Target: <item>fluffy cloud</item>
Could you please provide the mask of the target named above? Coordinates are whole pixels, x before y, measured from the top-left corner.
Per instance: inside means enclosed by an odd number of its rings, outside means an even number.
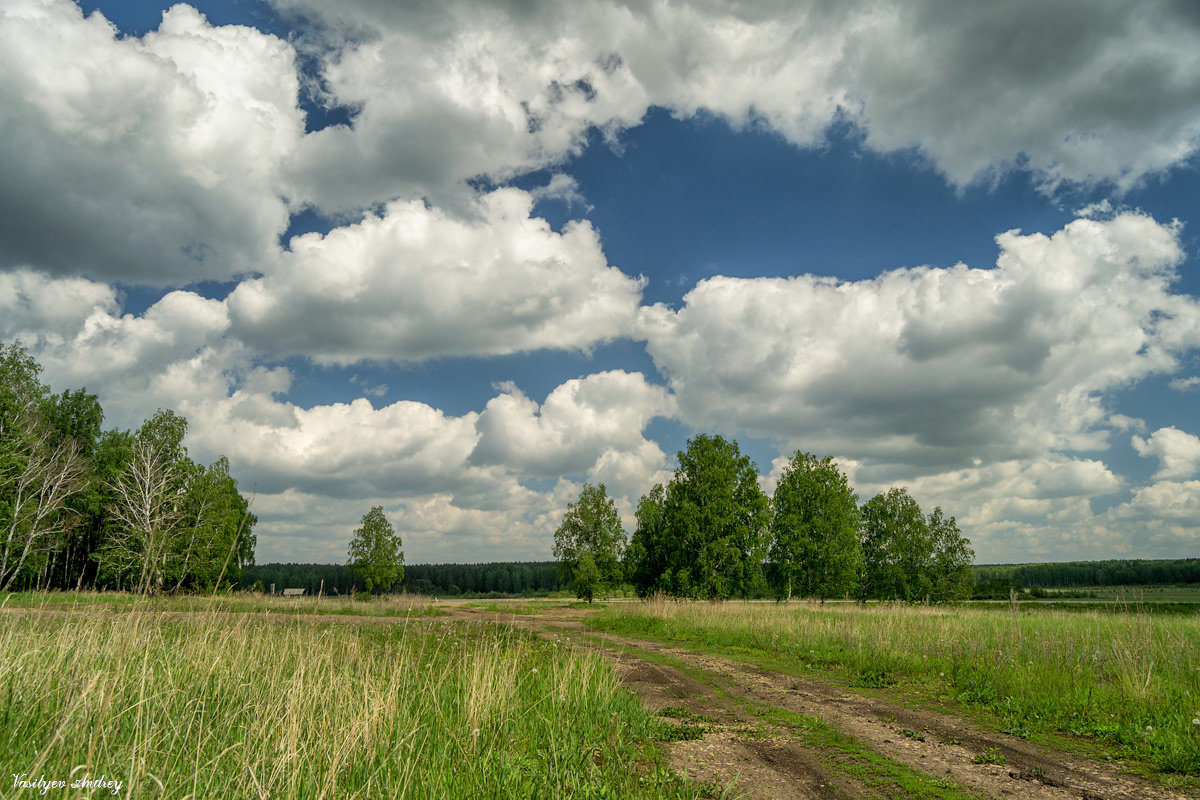
[[[371,0],[331,5],[311,0],[275,0],[278,7],[319,21],[325,27],[309,34],[327,45],[322,75],[329,101],[357,109],[353,124],[329,128],[305,139],[296,162],[296,193],[326,208],[345,209],[422,192],[439,193],[481,173],[497,179],[560,162],[581,149],[590,126],[615,133],[638,122],[650,106],[664,106],[685,117],[704,110],[741,125],[767,125],[801,146],[817,145],[832,122],[850,120],[862,128],[867,146],[883,152],[919,150],[956,185],[987,179],[1007,168],[1029,169],[1050,189],[1065,181],[1112,181],[1123,187],[1190,158],[1200,134],[1200,24],[1182,3],[1127,0],[1098,8],[1084,0],[1048,8],[1034,0],[985,6],[935,0],[883,6],[869,2],[634,5],[594,0],[565,8],[549,2],[502,5],[461,0],[414,12],[383,9]]]
[[[116,30],[97,12],[86,18],[70,0],[12,0],[0,12],[0,134],[0,262],[26,264],[56,272],[83,271],[97,277],[162,285],[229,276],[258,268],[277,252],[277,237],[287,226],[288,212],[280,194],[279,171],[304,132],[303,116],[297,107],[298,80],[293,50],[287,43],[249,28],[212,26],[193,8],[179,4],[164,14],[160,28],[143,38],[118,38]]]
[[[44,367],[47,382],[61,388],[85,387],[101,396],[109,426],[136,427],[156,406],[173,404],[188,391],[198,398],[224,397],[228,387],[223,379],[212,379],[248,358],[245,347],[225,335],[230,325],[224,304],[187,291],[171,291],[140,315],[122,314],[117,292],[111,286],[80,278],[56,278],[26,270],[0,274],[0,340],[20,339]]]
[[[607,265],[596,233],[587,222],[570,223],[557,233],[543,220],[529,217],[533,201],[526,192],[503,188],[478,199],[467,218],[457,218],[417,201],[391,203],[382,214],[322,236],[311,233],[295,239],[283,263],[264,277],[241,283],[228,299],[236,333],[246,341],[275,354],[305,354],[321,362],[349,362],[361,359],[413,361],[444,355],[503,354],[548,347],[582,349],[627,332],[637,312],[643,282]]]
[[[416,550],[447,561],[488,551],[542,558],[558,515],[584,480],[606,481],[627,515],[634,497],[669,473],[666,455],[644,432],[654,417],[839,455],[864,492],[903,480],[925,504],[941,503],[971,526],[982,559],[1016,551],[1035,556],[1170,552],[1194,541],[1200,438],[1169,427],[1152,433],[1106,408],[1107,393],[1171,370],[1200,340],[1197,301],[1171,291],[1181,252],[1177,227],[1097,206],[1053,236],[1003,233],[996,268],[904,269],[852,284],[820,278],[703,281],[679,309],[639,309],[643,282],[608,264],[595,229],[581,221],[556,231],[530,213],[538,198],[585,202],[566,173],[539,190],[483,190],[535,168],[563,166],[599,132],[612,145],[653,106],[772,129],[797,146],[818,146],[832,123],[851,122],[877,152],[919,152],[957,186],[1025,168],[1050,192],[1063,182],[1113,182],[1119,189],[1194,157],[1200,137],[1200,20],[1187,4],[1167,0],[977,5],[940,0],[738,4],[498,3],[452,0],[420,9],[370,0],[273,0],[315,22],[288,43],[248,28],[216,27],[182,4],[146,37],[120,37],[98,13],[86,18],[70,0],[10,0],[0,14],[0,337],[29,343],[55,387],[84,386],[101,394],[111,425],[133,427],[157,406],[174,407],[193,421],[189,444],[202,460],[225,452],[260,495],[264,557],[342,558],[341,541],[368,505],[382,504]],[[416,401],[377,406],[364,399],[305,408],[289,400],[291,372],[272,358],[295,356],[339,364],[586,348],[630,333],[643,338],[670,391],[633,372],[607,372],[567,381],[539,402],[506,385],[479,410],[455,415]],[[1127,487],[1103,462],[1079,454],[1104,448],[1113,430],[1129,431],[1140,454],[1160,459],[1154,481],[1103,512],[1091,504]],[[250,274],[225,301],[174,290],[141,314],[124,314],[113,281],[174,287]],[[306,134],[297,101],[302,81],[353,112],[353,123]],[[277,245],[292,212],[311,202],[343,226]],[[298,74],[297,47],[321,75]]]
[[[940,505],[952,513],[958,513],[960,521],[972,528],[1002,521],[1037,521],[1059,514],[1083,500],[1085,509],[1087,498],[1109,495],[1122,488],[1123,482],[1102,462],[1092,459],[1073,458],[1057,454],[1051,454],[1039,459],[1027,461],[1009,461],[922,477],[909,482],[909,488],[926,506]]]
[[[21,339],[27,347],[36,348],[61,344],[65,337],[74,336],[82,322],[94,313],[111,316],[118,311],[117,293],[110,286],[83,278],[53,278],[45,274],[26,269],[19,269],[11,272],[0,272],[0,340]]]
[[[1153,477],[1156,481],[1176,481],[1191,478],[1200,470],[1200,437],[1183,432],[1174,427],[1168,427],[1156,431],[1146,439],[1136,436],[1132,437],[1132,445],[1137,452],[1144,457],[1157,457],[1159,461],[1159,468]]]
[[[1139,214],[1124,213],[1107,220],[1079,219],[1051,236],[1011,231],[996,238],[1001,250],[995,270],[922,268],[887,272],[876,279],[851,283],[810,276],[782,279],[710,279],[690,291],[678,312],[659,305],[644,311],[642,330],[657,366],[667,375],[685,421],[695,426],[737,430],[867,462],[861,477],[870,482],[1039,456],[1047,452],[1104,448],[1108,421],[1102,393],[1153,373],[1174,370],[1179,354],[1200,343],[1200,303],[1169,291],[1181,255],[1176,229]]]
[[[1191,7],[1171,0],[1114,2],[1099,7],[1087,0],[1070,0],[1049,6],[1034,0],[985,5],[957,3],[952,0],[928,0],[891,6],[877,22],[861,25],[846,37],[847,61],[853,76],[850,91],[860,98],[868,145],[885,152],[915,146],[927,153],[950,179],[960,185],[1014,165],[1031,170],[1050,189],[1061,181],[1112,181],[1125,189],[1142,177],[1181,163],[1196,151],[1200,127],[1200,18]]]
[[[402,537],[407,563],[441,563],[473,561],[482,557],[503,560],[545,560],[562,509],[572,498],[557,492],[531,495],[523,506],[506,509],[488,510],[463,508],[455,504],[450,494],[437,494],[398,499],[389,495],[350,499],[336,498],[289,489],[277,494],[258,493],[251,508],[258,517],[256,558],[258,562],[285,561],[340,563],[346,559],[346,545],[364,513],[372,506],[380,506]]]
[[[471,459],[478,464],[503,464],[529,474],[551,477],[589,474],[597,470],[623,486],[640,481],[665,466],[666,457],[656,445],[643,439],[643,431],[652,418],[671,414],[672,402],[664,388],[649,384],[641,374],[611,371],[565,382],[552,392],[540,407],[511,384],[488,403],[479,420],[480,441]]]
[[[500,181],[580,153],[594,128],[615,139],[656,104],[684,116],[707,110],[738,125],[767,125],[800,146],[819,144],[831,124],[846,119],[862,128],[867,146],[886,152],[920,151],[959,186],[1013,167],[1032,170],[1048,188],[1062,181],[1113,181],[1123,187],[1191,158],[1200,137],[1200,25],[1184,3],[1125,0],[1097,9],[1084,0],[1049,11],[1033,1],[984,6],[932,0],[885,7],[870,2],[746,5],[664,4],[637,7],[600,0],[573,4],[569,12],[553,3],[501,5],[460,0],[422,9],[387,10],[368,0],[340,3],[276,0],[279,9],[314,22],[295,41],[319,64],[320,76],[299,75],[293,45],[247,27],[214,27],[187,4],[170,8],[156,32],[122,39],[99,13],[86,17],[69,0],[13,0],[0,14],[0,98],[8,112],[0,121],[0,259],[52,271],[86,270],[93,277],[166,285],[264,270],[274,262],[290,210],[309,202],[330,211],[359,213],[382,203],[427,199],[455,214],[470,205],[472,178]],[[354,108],[354,121],[306,134],[297,100],[302,82],[318,87],[327,103]]]
[[[657,445],[642,438],[641,430],[664,401],[662,390],[646,385],[641,375],[606,373],[571,381],[550,394],[537,416],[537,405],[497,419],[496,409],[521,396],[512,387],[491,400],[482,414],[450,415],[422,403],[400,402],[376,409],[365,399],[304,409],[268,395],[285,387],[285,376],[261,375],[224,396],[196,401],[192,390],[181,391],[176,405],[192,422],[188,445],[205,460],[227,453],[240,475],[250,475],[265,500],[254,509],[260,517],[261,559],[284,557],[288,550],[336,560],[343,540],[320,521],[332,513],[348,539],[352,521],[371,505],[384,505],[411,553],[424,560],[472,560],[490,552],[497,558],[544,558],[562,510],[578,492],[578,484],[558,476],[566,475],[613,480],[612,488],[626,511],[666,460]],[[543,473],[550,463],[558,468],[555,485],[538,491],[522,484]],[[506,439],[516,432],[533,436],[533,441]],[[601,437],[619,426],[633,426],[617,435]],[[213,374],[197,364],[196,378]],[[302,509],[318,508],[313,517]]]

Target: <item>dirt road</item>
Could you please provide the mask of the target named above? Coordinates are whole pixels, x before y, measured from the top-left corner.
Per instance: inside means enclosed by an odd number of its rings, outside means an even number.
[[[1171,800],[1197,796],[1163,788],[1113,766],[1058,752],[975,725],[948,712],[901,705],[872,695],[755,667],[731,659],[650,640],[593,632],[584,625],[587,610],[551,609],[534,615],[497,613],[446,604],[451,619],[500,621],[548,637],[569,637],[574,644],[591,647],[613,660],[624,683],[641,696],[649,708],[677,723],[690,738],[668,744],[672,762],[679,771],[730,796],[761,800],[945,797],[1028,798],[1035,800]]]

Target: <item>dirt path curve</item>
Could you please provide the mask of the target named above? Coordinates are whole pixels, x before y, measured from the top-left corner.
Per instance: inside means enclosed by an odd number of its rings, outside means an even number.
[[[733,788],[733,796],[761,800],[888,798],[925,795],[862,773],[825,747],[817,747],[779,719],[776,709],[824,721],[834,730],[853,737],[858,750],[887,758],[923,775],[946,780],[973,795],[995,799],[1066,800],[1178,800],[1196,796],[1163,788],[1101,763],[1050,750],[1018,738],[986,730],[952,714],[912,708],[811,680],[805,680],[670,644],[591,631],[582,620],[591,612],[560,608],[532,614],[505,614],[447,605],[448,619],[498,621],[548,637],[570,635],[575,644],[589,646],[613,660],[624,683],[641,696],[648,707],[686,722],[702,721],[703,737],[669,744],[673,766],[698,781]]]

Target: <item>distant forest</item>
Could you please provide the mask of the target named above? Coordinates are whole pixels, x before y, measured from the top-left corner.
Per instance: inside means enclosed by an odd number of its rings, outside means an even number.
[[[997,584],[1018,589],[1132,585],[1189,584],[1200,583],[1200,558],[1168,560],[1117,560],[1029,564],[979,565],[972,567],[978,587]]]
[[[1065,588],[1122,585],[1200,584],[1200,558],[1170,560],[1117,560],[1086,562],[972,566],[978,590],[986,587],[1007,588]],[[539,562],[496,562],[472,564],[406,565],[402,589],[410,593],[451,596],[496,594],[537,596],[568,589],[560,580],[557,561]],[[340,595],[363,589],[360,582],[356,583],[348,566],[321,564],[266,564],[243,567],[241,589],[268,588],[274,583],[278,592],[285,588],[303,588],[310,594],[320,592],[323,580],[325,594]]]
[[[405,592],[435,596],[486,595],[490,594],[539,596],[567,588],[560,581],[557,561],[540,562],[501,562],[466,564],[405,565],[401,589]],[[241,588],[268,590],[273,583],[278,591],[287,588],[303,588],[311,595],[323,590],[326,595],[343,595],[364,589],[362,579],[357,580],[348,565],[274,563],[243,568]]]

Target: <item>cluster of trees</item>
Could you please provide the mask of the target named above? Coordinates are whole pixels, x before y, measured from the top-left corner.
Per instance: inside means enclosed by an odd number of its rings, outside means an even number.
[[[19,342],[0,346],[0,589],[123,588],[145,593],[204,589],[237,583],[243,566],[253,563],[255,518],[237,487],[224,457],[206,468],[189,458],[183,443],[188,421],[171,411],[160,410],[135,431],[102,430],[103,411],[97,397],[82,389],[53,394],[40,380],[41,368]]]
[[[893,489],[875,496],[862,505],[833,460],[797,451],[787,466],[771,499],[759,487],[756,465],[733,442],[716,435],[698,435],[679,454],[675,476],[666,486],[656,485],[638,502],[636,528],[627,545],[617,512],[603,485],[585,485],[578,501],[569,507],[555,535],[555,554],[564,580],[572,581],[579,596],[588,599],[625,579],[642,595],[659,592],[674,596],[715,599],[773,593],[779,597],[855,597],[939,602],[965,598],[971,593],[973,552],[954,521],[937,508],[927,516],[905,489]]]

